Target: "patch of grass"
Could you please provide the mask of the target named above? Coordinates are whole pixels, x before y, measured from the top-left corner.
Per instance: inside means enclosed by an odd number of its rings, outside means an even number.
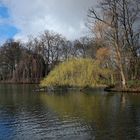
[[[128,89],[129,88],[139,88],[140,86],[140,80],[131,80],[127,82]]]

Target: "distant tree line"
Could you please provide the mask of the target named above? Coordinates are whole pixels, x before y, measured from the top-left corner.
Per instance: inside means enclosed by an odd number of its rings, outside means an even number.
[[[20,42],[22,41],[16,41],[12,39],[7,40],[7,41],[0,46],[0,81],[2,82],[6,82],[27,83],[37,83],[46,75],[48,75],[51,70],[58,64],[63,61],[69,60],[69,59],[74,57],[76,58],[81,57],[85,58],[88,57],[93,58],[95,57],[95,53],[94,49],[96,48],[92,40],[86,37],[84,37],[78,40],[72,41],[67,40],[65,37],[63,37],[59,34],[49,31],[45,31],[44,33],[39,36],[35,38],[31,38],[25,43]]]
[[[98,60],[103,67],[112,69],[112,81],[120,83],[124,88],[127,86],[127,82],[133,80],[140,80],[140,0],[101,0],[97,8],[90,8],[88,14],[88,26],[92,32],[92,37],[83,37],[74,41],[70,41],[61,35],[57,33],[53,32],[47,30],[39,36],[34,38],[30,38],[26,43],[22,43],[21,41],[9,40],[2,44],[0,48],[0,81],[7,81],[25,83],[38,83],[44,76],[48,75],[51,70],[57,65],[63,61],[66,61],[72,58],[89,58]]]

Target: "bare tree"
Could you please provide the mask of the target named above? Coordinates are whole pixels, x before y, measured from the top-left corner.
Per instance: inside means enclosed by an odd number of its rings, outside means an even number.
[[[116,61],[116,65],[119,71],[121,76],[122,84],[123,88],[127,87],[126,86],[126,81],[125,64],[127,59],[127,62],[129,58],[126,59],[126,51],[131,50],[130,53],[135,52],[137,56],[137,54],[135,50],[135,47],[139,44],[134,44],[134,42],[139,42],[135,40],[139,39],[138,38],[139,32],[138,33],[136,29],[135,31],[135,27],[139,26],[137,20],[139,16],[140,11],[139,10],[139,5],[140,3],[136,0],[133,1],[129,0],[102,0],[99,5],[100,10],[98,14],[93,7],[89,11],[89,15],[90,19],[100,22],[101,22],[106,25],[107,33],[107,38],[106,38],[109,43],[109,44],[115,52]],[[134,4],[137,7],[134,11]]]

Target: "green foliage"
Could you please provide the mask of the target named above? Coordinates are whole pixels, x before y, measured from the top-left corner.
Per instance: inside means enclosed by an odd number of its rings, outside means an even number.
[[[109,79],[110,75],[110,70],[105,68],[101,68],[99,62],[95,60],[91,59],[86,59],[82,58],[80,59],[72,59],[68,61],[66,61],[60,64],[54,68],[47,77],[42,80],[40,84],[41,87],[60,86],[64,86],[81,87],[93,87],[105,84],[106,80]]]
[[[130,88],[136,88],[140,87],[140,80],[131,80],[127,82],[127,86]]]

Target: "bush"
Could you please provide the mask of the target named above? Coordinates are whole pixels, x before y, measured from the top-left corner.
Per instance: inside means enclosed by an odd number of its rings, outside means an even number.
[[[108,80],[110,75],[110,70],[105,68],[101,68],[99,62],[95,60],[91,59],[84,59],[80,58],[82,59],[73,59],[62,63],[55,67],[46,78],[43,79],[40,84],[41,87],[60,86],[64,86],[81,87],[93,87],[105,84]]]

